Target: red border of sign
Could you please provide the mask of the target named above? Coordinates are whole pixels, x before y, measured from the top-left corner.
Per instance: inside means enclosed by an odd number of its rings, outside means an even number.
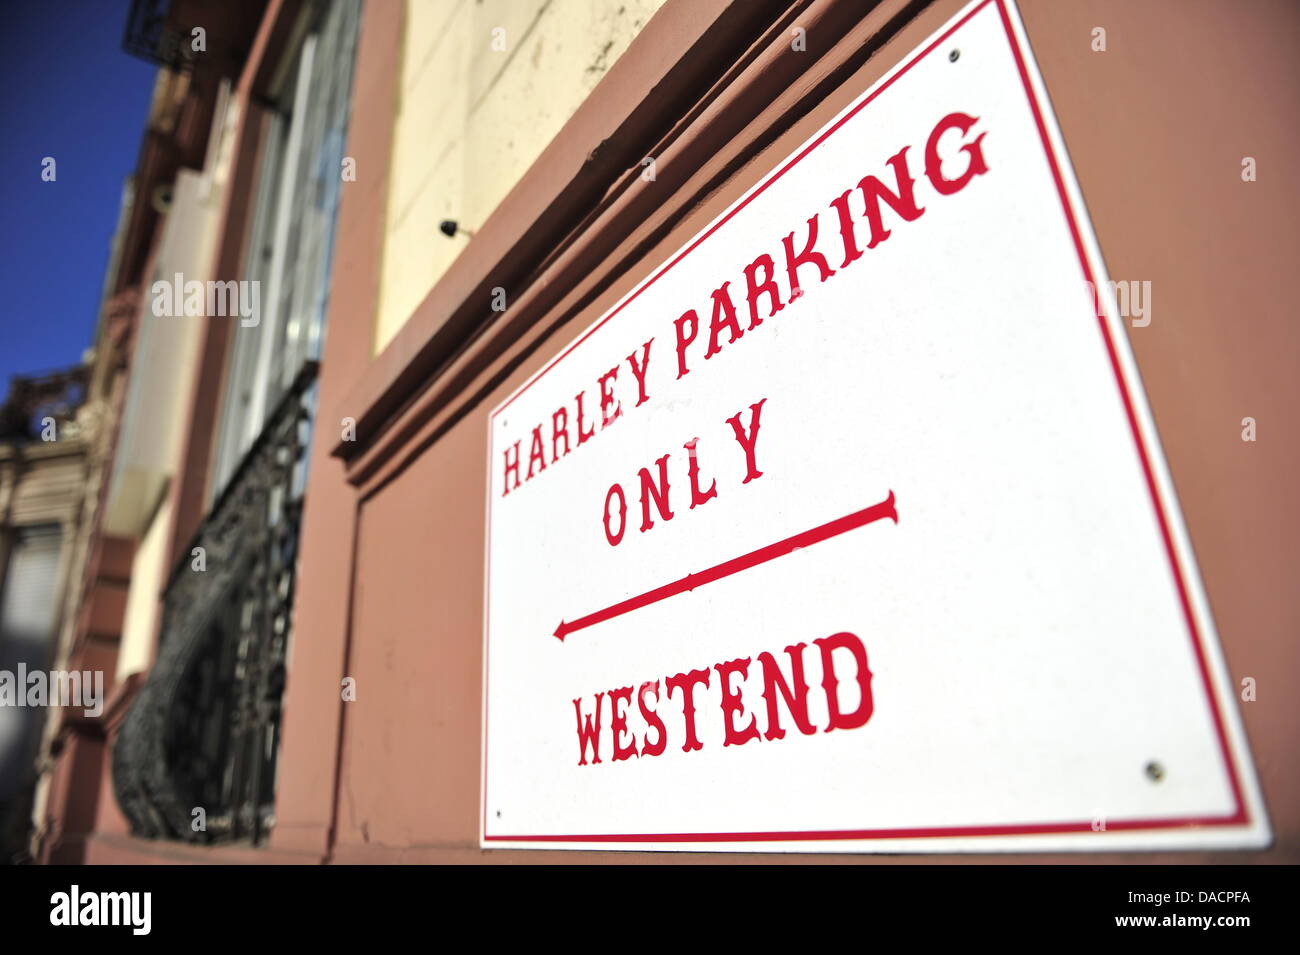
[[[484,726],[480,836],[483,842],[612,843],[788,842],[1078,833],[1093,831],[1093,821],[932,828],[747,832],[532,835],[487,835],[487,698],[490,628],[487,594],[490,582],[491,483],[489,479],[487,579],[485,583]],[[1031,108],[1088,286],[1097,287],[1067,191],[1006,5],[1006,0],[984,0],[935,40],[785,164],[568,347],[491,414],[489,423],[568,355],[740,211],[990,3],[997,5]],[[1248,825],[1250,821],[1188,592],[1166,514],[1123,370],[1106,318],[1099,315],[1099,323],[1156,513],[1192,641],[1223,757],[1230,780],[1236,808],[1230,816],[1106,821],[1106,831],[1160,830],[1187,827]]]

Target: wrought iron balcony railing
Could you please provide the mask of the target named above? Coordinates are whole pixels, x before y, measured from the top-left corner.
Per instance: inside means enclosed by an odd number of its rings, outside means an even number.
[[[24,441],[38,439],[43,427],[42,421],[48,416],[63,425],[74,420],[77,410],[85,400],[90,375],[88,366],[83,365],[46,374],[14,376],[10,379],[8,396],[0,405],[0,441]]]
[[[173,573],[165,593],[159,652],[146,681],[125,717],[112,751],[112,778],[117,800],[135,835],[205,843],[235,840],[261,842],[273,824],[276,761],[280,731],[280,703],[291,620],[305,458],[310,426],[310,390],[316,366],[309,363],[286,394],[213,507]]]
[[[159,66],[180,69],[186,64],[184,37],[176,30],[168,25],[171,0],[132,0],[122,46],[126,52]]]

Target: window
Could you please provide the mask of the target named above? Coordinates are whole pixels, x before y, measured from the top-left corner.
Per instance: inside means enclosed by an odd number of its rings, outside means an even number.
[[[257,324],[244,326],[236,320],[215,450],[210,495],[215,501],[304,365],[319,358],[323,338],[331,252],[339,200],[350,88],[360,7],[358,0],[344,0],[307,9],[304,35],[281,71],[268,116],[242,276],[258,285],[259,313]]]
[[[16,681],[20,665],[28,672],[47,669],[51,662],[57,610],[57,585],[62,533],[58,524],[13,529],[7,566],[0,565],[0,667]],[[0,848],[17,849],[4,843],[14,827],[26,832],[25,817],[30,809],[27,800],[43,712],[40,708],[21,706],[0,706]],[[17,693],[25,693],[26,685],[16,688]]]

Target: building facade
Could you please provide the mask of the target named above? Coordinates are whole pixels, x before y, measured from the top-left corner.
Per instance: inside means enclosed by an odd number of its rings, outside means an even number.
[[[166,61],[126,230],[112,301],[134,303],[131,359],[94,539],[122,545],[85,575],[126,589],[109,621],[114,693],[101,718],[56,733],[37,816],[39,858],[91,862],[460,862],[642,860],[595,851],[480,849],[488,413],[767,173],[963,7],[961,0],[373,0],[269,1],[205,26],[211,50]],[[1112,276],[1138,276],[1160,294],[1160,317],[1129,332],[1235,682],[1259,680],[1259,696],[1241,709],[1275,834],[1269,850],[1162,855],[1181,861],[1293,861],[1300,849],[1300,773],[1291,754],[1295,716],[1279,679],[1297,669],[1295,567],[1294,441],[1241,441],[1241,419],[1281,431],[1296,400],[1294,330],[1270,290],[1299,245],[1297,197],[1280,171],[1298,146],[1295,125],[1277,121],[1300,95],[1287,42],[1298,24],[1293,5],[1023,0],[1018,4]],[[183,2],[153,12],[154,36],[190,37],[211,13]],[[133,211],[166,185],[162,212]],[[1152,854],[1100,853],[1096,861],[1146,861]],[[79,620],[103,590],[85,584]],[[1258,179],[1242,179],[1243,159],[1258,160]]]
[[[70,595],[84,549],[82,504],[88,475],[95,473],[92,449],[99,448],[92,408],[86,401],[88,376],[85,366],[45,375],[15,378],[0,411],[0,669],[6,676],[0,720],[0,857],[7,862],[27,858],[41,736],[46,730],[44,700],[28,705],[26,680],[16,679],[19,673],[49,672],[59,654],[67,609],[77,605]]]

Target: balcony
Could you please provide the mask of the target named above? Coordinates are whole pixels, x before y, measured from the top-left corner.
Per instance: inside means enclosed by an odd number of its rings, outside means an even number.
[[[179,561],[163,594],[163,616],[156,662],[124,719],[112,751],[112,777],[116,798],[135,836],[201,843],[263,841],[274,822],[275,769],[280,732],[280,705],[291,616],[315,364],[307,364],[280,402]]]

